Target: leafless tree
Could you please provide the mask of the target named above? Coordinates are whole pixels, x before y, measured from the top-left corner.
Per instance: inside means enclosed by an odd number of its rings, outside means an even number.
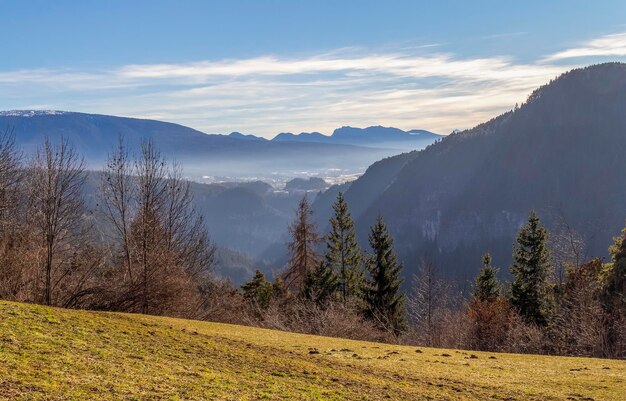
[[[102,171],[100,189],[101,211],[114,230],[114,237],[118,240],[123,252],[126,273],[129,281],[133,282],[133,269],[131,253],[130,228],[131,217],[136,210],[135,197],[135,188],[133,176],[133,167],[129,159],[129,154],[122,137],[119,137],[115,150],[109,154],[105,167]]]
[[[166,247],[167,251],[176,255],[178,264],[183,266],[192,279],[197,279],[203,274],[209,272],[213,265],[215,252],[215,247],[210,243],[204,220],[194,207],[190,182],[183,177],[181,165],[173,162],[168,171],[166,180],[164,210],[165,217]]]
[[[549,237],[549,245],[555,268],[556,280],[561,286],[564,282],[568,269],[576,269],[580,267],[587,255],[586,239],[570,224],[561,207],[556,207],[551,214],[554,228],[552,230]]]
[[[28,216],[31,221],[37,237],[43,245],[43,302],[48,305],[53,304],[53,291],[68,276],[67,267],[68,260],[66,256],[73,252],[72,244],[83,235],[81,228],[82,218],[85,208],[82,190],[85,179],[84,161],[69,142],[65,139],[61,139],[57,144],[52,144],[47,137],[43,145],[36,152],[28,172],[28,188],[29,210]]]
[[[23,180],[22,155],[15,144],[15,139],[12,131],[8,127],[4,132],[0,132],[0,297],[5,299],[18,300],[28,300],[26,288],[29,274],[28,267],[24,257],[19,257],[17,250],[22,247],[22,239],[27,236],[23,226],[20,222],[25,214],[20,208],[24,205],[22,201]]]
[[[601,260],[597,258],[590,261],[577,268],[569,271],[565,283],[560,290],[551,324],[550,337],[556,352],[560,354],[580,356],[617,357],[611,353],[609,343],[609,328],[610,317],[603,308],[600,296],[603,284],[600,278],[604,268]]]
[[[115,150],[109,157],[102,180],[100,193],[103,212],[112,225],[115,242],[121,249],[123,269],[122,285],[116,303],[111,308],[147,313],[168,314],[193,314],[203,301],[191,299],[200,293],[199,287],[213,265],[214,247],[209,240],[204,221],[194,208],[190,184],[183,176],[179,164],[168,164],[152,141],[143,141],[138,156],[131,159],[121,139]]]
[[[422,260],[418,274],[413,274],[412,283],[411,294],[409,298],[409,317],[411,321],[421,326],[430,327],[432,326],[434,310],[441,303],[438,299],[441,295],[442,284],[436,275],[436,269],[434,264],[429,260]]]
[[[16,209],[20,197],[21,181],[23,177],[21,164],[22,155],[15,145],[15,138],[12,130],[7,129],[2,133],[0,133],[0,230],[4,231],[15,222],[13,211]]]
[[[450,285],[438,275],[436,266],[430,259],[423,259],[418,274],[414,275],[412,281],[411,292],[408,298],[408,317],[416,332],[418,339],[425,345],[434,346],[438,345],[441,338],[441,330],[446,318],[453,313]]]

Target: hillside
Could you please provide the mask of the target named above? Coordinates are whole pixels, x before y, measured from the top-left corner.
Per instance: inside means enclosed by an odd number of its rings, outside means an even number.
[[[626,215],[626,175],[621,168],[626,148],[626,64],[610,63],[570,71],[535,91],[524,105],[472,129],[453,134],[422,151],[390,158],[384,164],[374,165],[347,190],[346,196],[356,217],[361,240],[365,241],[368,227],[380,212],[394,234],[399,254],[405,262],[407,278],[416,270],[420,259],[426,256],[434,260],[447,274],[463,281],[471,280],[479,268],[481,254],[488,251],[494,253],[494,263],[506,273],[515,234],[532,209],[536,209],[543,221],[554,235],[566,224],[578,232],[587,245],[583,252],[587,257],[606,256],[608,245],[623,226]],[[363,196],[364,188],[369,189],[368,196]]]
[[[481,400],[488,399],[531,400],[619,400],[626,390],[626,365],[623,361],[488,353],[408,347],[295,334],[247,327],[141,315],[66,310],[1,301],[0,306],[0,400],[89,399],[96,397],[101,400],[138,399],[146,400],[167,399],[222,399],[226,400],[287,399],[377,400],[382,399],[442,400],[451,399]]]

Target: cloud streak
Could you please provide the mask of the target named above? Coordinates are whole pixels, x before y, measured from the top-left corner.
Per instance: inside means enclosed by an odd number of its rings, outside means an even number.
[[[525,98],[535,88],[577,64],[563,65],[564,60],[585,56],[626,55],[626,33],[605,36],[556,53],[534,63],[519,63],[507,56],[464,58],[448,53],[437,52],[437,47],[371,53],[361,49],[339,49],[333,52],[297,57],[270,55],[246,59],[212,60],[179,64],[127,65],[108,69],[84,71],[71,69],[0,71],[0,109],[26,108],[30,105],[46,105],[50,108],[139,117],[157,118],[180,123],[211,133],[239,131],[269,136],[285,131],[319,131],[327,133],[338,126],[347,125],[365,126],[379,124],[409,129],[419,127],[446,134],[455,128],[469,127],[508,109]]]
[[[617,33],[603,36],[599,38],[588,41],[577,47],[558,52],[543,59],[544,62],[550,62],[568,59],[587,57],[626,56],[626,33]]]

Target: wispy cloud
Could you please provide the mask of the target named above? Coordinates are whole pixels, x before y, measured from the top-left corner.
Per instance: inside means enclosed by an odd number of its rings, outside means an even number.
[[[563,60],[590,55],[626,55],[626,33],[606,36],[549,56],[534,63],[518,63],[510,56],[478,57],[460,57],[454,54],[440,52],[438,47],[400,48],[388,52],[353,48],[297,57],[272,55],[244,59],[210,60],[177,64],[126,65],[102,70],[51,69],[0,71],[0,109],[25,108],[32,104],[48,105],[52,108],[138,117],[157,118],[182,123],[210,133],[240,131],[269,136],[282,131],[319,131],[329,133],[333,128],[346,124],[360,126],[380,124],[406,128],[425,128],[446,134],[455,128],[469,127],[508,109],[525,98],[533,89],[575,65],[563,65]]]
[[[626,56],[626,33],[619,33],[602,36],[602,37],[587,41],[578,47],[564,50],[548,56],[543,59],[544,62],[550,62],[567,59],[587,57],[621,56]]]

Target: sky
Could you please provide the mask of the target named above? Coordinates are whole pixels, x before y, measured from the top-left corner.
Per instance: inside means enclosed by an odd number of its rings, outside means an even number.
[[[164,120],[184,124],[208,133],[242,132],[269,137],[281,132],[321,132],[329,135],[336,127],[382,125],[408,129],[425,129],[444,134],[476,125],[522,103],[533,90],[571,68],[609,61],[626,61],[626,1],[393,1],[344,0],[286,1],[161,1],[157,0],[113,1],[16,1],[0,0],[0,110],[34,109],[74,111]]]

